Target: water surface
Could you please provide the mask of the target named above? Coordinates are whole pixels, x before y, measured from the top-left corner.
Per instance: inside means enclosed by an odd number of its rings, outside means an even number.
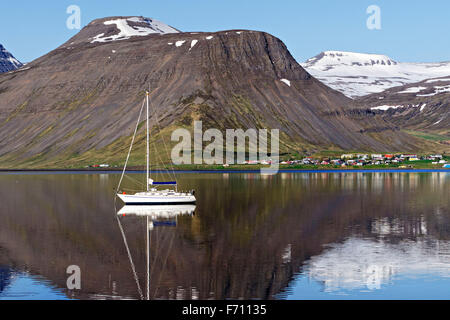
[[[442,172],[344,172],[296,173],[265,176],[254,173],[178,173],[180,189],[195,189],[198,202],[193,215],[186,214],[162,219],[150,225],[150,299],[439,299],[450,299],[450,173]],[[1,173],[0,181],[0,299],[140,299],[146,292],[146,215],[116,215],[122,204],[114,205],[113,197],[119,174],[9,174]],[[81,270],[81,290],[68,290],[66,267],[77,264]],[[143,174],[133,174],[125,181],[124,188],[138,188],[134,180],[142,181]],[[123,235],[129,250],[128,256]]]

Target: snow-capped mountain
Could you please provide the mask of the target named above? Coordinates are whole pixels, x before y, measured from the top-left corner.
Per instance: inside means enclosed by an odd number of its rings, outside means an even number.
[[[9,52],[0,44],[0,73],[6,72],[20,68],[23,64],[16,59],[15,59],[13,55]]]
[[[446,76],[450,76],[450,62],[432,63],[404,63],[398,62],[384,55],[370,54],[336,51],[327,51],[307,60],[302,66],[311,74],[329,86],[345,94],[350,97],[358,97],[373,93],[379,93],[389,88],[422,81],[426,79]]]
[[[95,36],[91,42],[105,42],[118,40],[127,39],[134,36],[145,36],[151,34],[155,34],[178,33],[179,31],[169,26],[164,23],[154,19],[141,17],[130,17],[126,18],[121,18],[110,20],[103,21],[103,25],[114,25],[120,32],[112,35],[105,35],[105,33],[101,33]]]
[[[139,16],[114,16],[116,17],[111,17],[94,20],[68,41],[63,47],[70,48],[82,43],[104,43],[130,39],[136,37],[142,37],[152,35],[160,35],[180,33],[180,31],[160,21],[150,18]]]

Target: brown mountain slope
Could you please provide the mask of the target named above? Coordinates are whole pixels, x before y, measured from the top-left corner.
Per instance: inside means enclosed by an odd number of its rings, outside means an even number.
[[[180,126],[190,127],[192,120],[204,120],[204,127],[213,127],[223,130],[227,128],[279,128],[282,141],[281,148],[286,151],[303,150],[339,149],[391,151],[416,149],[418,141],[403,133],[377,115],[356,109],[347,113],[343,108],[351,101],[340,93],[329,88],[308,74],[295,60],[280,40],[264,32],[248,31],[225,31],[214,33],[174,33],[141,35],[108,42],[92,42],[102,34],[107,38],[121,33],[117,26],[104,24],[113,17],[93,21],[65,44],[30,63],[24,68],[0,76],[0,167],[29,166],[66,166],[70,164],[87,164],[93,155],[102,154],[106,162],[124,158],[145,90],[150,86],[154,116],[167,131]]]
[[[357,103],[365,108],[369,108],[381,116],[387,121],[391,122],[411,134],[438,142],[442,145],[441,149],[450,151],[450,76],[425,80],[417,83],[391,88],[380,93],[368,95],[359,99]]]

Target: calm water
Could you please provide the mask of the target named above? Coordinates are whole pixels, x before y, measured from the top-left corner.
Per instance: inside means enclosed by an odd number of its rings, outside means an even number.
[[[275,176],[263,176],[251,173],[178,174],[180,189],[195,189],[198,202],[194,213],[157,219],[150,216],[150,298],[155,299],[444,299],[450,299],[450,173],[281,173]],[[146,215],[118,214],[113,201],[113,190],[119,179],[119,174],[0,174],[0,299],[139,299],[146,290]],[[81,270],[81,290],[68,290],[66,267],[77,264]],[[142,180],[142,174],[133,174],[132,179]]]

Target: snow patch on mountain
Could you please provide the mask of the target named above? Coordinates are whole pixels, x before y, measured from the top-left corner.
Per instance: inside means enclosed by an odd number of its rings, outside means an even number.
[[[286,85],[291,86],[291,82],[289,80],[285,79],[280,79],[280,81],[281,81],[286,84]]]
[[[380,110],[385,111],[391,109],[403,108],[405,106],[401,105],[392,106],[390,105],[381,105],[383,106],[372,107],[371,110]]]
[[[439,124],[441,121],[442,123],[443,118],[439,120],[432,125],[434,125]]]
[[[105,34],[101,33],[93,37],[91,43],[98,42],[106,42],[129,39],[134,36],[146,36],[152,34],[157,34],[178,33],[179,31],[159,21],[158,20],[140,17],[132,17],[130,18],[122,18],[106,21],[102,23],[105,25],[115,25],[120,32],[114,35],[105,36]]]
[[[422,91],[423,90],[427,89],[427,87],[423,87],[420,86],[416,87],[412,87],[408,88],[405,90],[398,92],[399,93],[417,93]]]
[[[449,92],[450,92],[450,85],[446,85],[448,86],[434,86],[434,91],[433,93],[425,94],[418,94],[415,96],[421,97],[425,97],[434,96],[438,94]]]
[[[175,47],[180,47],[182,45],[187,41],[185,40],[179,40],[181,41],[176,41],[175,45],[177,46]]]
[[[359,53],[336,51],[326,51],[312,58],[308,59],[305,63],[301,64],[309,73],[334,89],[339,91],[350,97],[356,97],[363,96],[368,94],[381,92],[389,88],[422,81],[426,79],[450,76],[450,62],[432,63],[404,63],[398,62],[384,55]]]
[[[431,79],[426,81],[426,83],[442,82],[445,82],[450,81],[450,78],[441,78],[437,79]]]
[[[420,112],[421,110],[422,112],[426,105],[426,103],[424,104],[420,103],[418,104],[400,105],[383,105],[370,108],[372,110],[377,110],[386,111],[390,109],[407,108],[419,108],[420,106]]]
[[[191,45],[190,49],[191,49],[197,44],[198,40],[193,40],[191,41]]]

